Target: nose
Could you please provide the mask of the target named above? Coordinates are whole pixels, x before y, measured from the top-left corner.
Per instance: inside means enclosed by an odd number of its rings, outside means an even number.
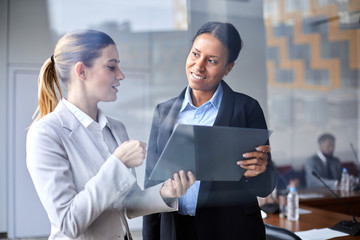
[[[200,72],[204,71],[205,67],[206,60],[201,58],[197,59],[195,62],[195,66],[196,70],[198,70]]]
[[[125,78],[125,76],[120,69],[121,68],[117,68],[116,77],[116,79],[120,81],[120,80],[124,80]]]

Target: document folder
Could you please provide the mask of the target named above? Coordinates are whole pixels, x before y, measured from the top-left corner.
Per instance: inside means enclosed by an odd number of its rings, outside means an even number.
[[[243,153],[256,151],[255,147],[266,144],[272,132],[271,130],[233,127],[213,126],[202,126],[178,124],[175,128],[157,162],[149,178],[151,180],[165,180],[174,176],[172,175],[180,170],[193,172],[197,180],[208,181],[239,181],[246,170],[236,164],[237,161],[246,159],[242,157]]]

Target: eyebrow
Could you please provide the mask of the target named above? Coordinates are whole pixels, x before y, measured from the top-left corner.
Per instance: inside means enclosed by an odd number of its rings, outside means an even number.
[[[210,58],[220,58],[218,56],[214,55],[210,55]],[[196,48],[195,46],[194,49],[198,52],[202,52]]]
[[[120,60],[115,59],[111,59],[107,61],[109,62],[113,62],[119,64],[120,62]]]

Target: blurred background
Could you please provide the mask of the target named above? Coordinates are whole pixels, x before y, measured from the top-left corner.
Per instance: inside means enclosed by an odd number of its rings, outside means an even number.
[[[244,42],[244,47],[232,71],[225,79],[234,90],[247,94],[258,100],[264,111],[269,129],[274,131],[270,139],[273,160],[279,168],[301,171],[306,160],[317,151],[317,137],[324,132],[332,133],[336,138],[335,154],[345,164],[350,164],[352,173],[357,175],[358,165],[355,152],[359,149],[360,99],[359,83],[360,75],[360,0],[195,0],[134,0],[130,1],[122,0],[0,0],[0,233],[12,238],[47,237],[51,227],[37,196],[26,168],[25,157],[25,136],[37,104],[37,81],[40,68],[44,61],[52,55],[56,43],[63,34],[74,29],[92,28],[106,32],[116,41],[121,60],[120,67],[127,78],[121,82],[117,102],[103,103],[99,106],[108,114],[124,121],[130,137],[148,142],[153,112],[156,104],[178,95],[187,84],[185,72],[185,61],[191,46],[191,39],[201,25],[208,21],[232,22],[238,30]],[[130,221],[131,230],[141,230],[142,217]],[[144,166],[137,168],[138,182],[142,188],[144,180]]]

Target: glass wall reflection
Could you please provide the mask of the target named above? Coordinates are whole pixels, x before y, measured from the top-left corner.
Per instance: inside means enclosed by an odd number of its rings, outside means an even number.
[[[269,127],[274,131],[271,138],[273,160],[277,166],[291,167],[297,171],[303,171],[305,161],[318,151],[317,137],[324,132],[332,133],[336,138],[335,154],[342,162],[351,164],[351,174],[357,174],[357,162],[351,144],[359,150],[359,56],[359,4],[352,0],[311,0],[303,1],[281,0],[247,1],[206,0],[192,1],[181,0],[131,1],[62,1],[48,0],[48,15],[55,42],[67,31],[82,28],[92,28],[104,31],[114,38],[118,47],[121,61],[120,66],[126,77],[119,89],[118,100],[113,103],[104,103],[99,106],[109,114],[122,120],[127,127],[130,137],[148,141],[153,111],[157,104],[178,95],[187,84],[185,73],[185,62],[191,43],[191,38],[202,24],[208,21],[224,21],[233,23],[239,31],[244,41],[244,47],[231,73],[225,79],[234,90],[250,95],[259,101],[265,113]],[[143,183],[143,169],[139,168],[139,184]]]
[[[266,30],[267,48],[267,63],[268,81],[269,125],[274,131],[272,142],[274,161],[279,165],[289,165],[298,171],[303,171],[305,161],[318,151],[317,139],[323,133],[332,133],[336,139],[334,155],[340,159],[344,167],[347,167],[350,173],[357,176],[359,167],[356,154],[350,145],[356,146],[354,149],[359,149],[359,75],[360,63],[359,56],[360,6],[358,1],[347,0],[343,1],[320,1],[315,0],[305,1],[275,0],[264,0],[264,21]]]

